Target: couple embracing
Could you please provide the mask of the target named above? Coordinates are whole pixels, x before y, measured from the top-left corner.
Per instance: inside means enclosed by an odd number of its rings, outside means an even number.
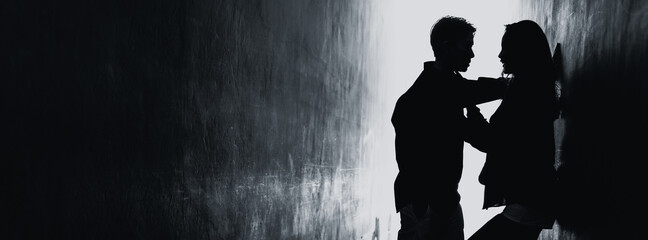
[[[537,239],[542,229],[552,228],[555,218],[555,196],[557,176],[554,166],[554,135],[553,122],[557,115],[555,88],[555,71],[549,46],[544,32],[535,22],[526,20],[507,25],[501,43],[500,57],[506,78],[480,78],[476,80],[467,80],[458,73],[466,71],[474,54],[472,50],[473,40],[476,29],[463,18],[448,16],[437,21],[431,30],[430,41],[436,61],[424,62],[424,69],[414,83],[398,100],[391,120],[396,132],[395,140],[396,158],[399,170],[394,186],[396,209],[400,214],[401,222],[398,239],[464,239],[463,228],[464,221],[457,191],[463,168],[463,147],[464,141],[486,154],[486,160],[478,179],[485,187],[483,208],[504,206],[503,211],[490,220],[468,239]],[[476,105],[502,98],[501,104],[487,122],[482,115]]]

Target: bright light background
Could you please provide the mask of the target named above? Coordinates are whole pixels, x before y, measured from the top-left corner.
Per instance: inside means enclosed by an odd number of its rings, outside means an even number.
[[[381,239],[396,239],[397,232],[400,227],[400,219],[393,209],[393,182],[397,173],[393,143],[394,135],[390,120],[394,105],[398,97],[408,89],[423,69],[423,62],[435,60],[429,41],[429,32],[433,24],[440,18],[447,15],[462,17],[466,19],[476,27],[473,50],[475,55],[467,72],[461,74],[468,79],[475,79],[480,76],[491,77],[500,77],[502,68],[497,56],[500,50],[501,37],[504,31],[504,25],[521,20],[518,16],[519,2],[511,0],[484,1],[390,0],[381,3],[377,27],[379,46],[379,69],[377,74],[380,82],[380,103],[382,107],[378,122],[381,128],[378,138],[383,139],[378,148],[381,165],[375,169],[381,172],[378,177],[373,177],[373,195],[380,199],[373,203],[375,212],[379,217],[390,219],[381,223],[381,232],[389,236],[381,236]],[[492,217],[501,212],[503,208],[492,208],[488,210],[482,210],[483,186],[478,183],[478,176],[486,156],[465,143],[464,158],[464,170],[459,189],[462,198],[461,202],[464,213],[466,239],[470,236]],[[499,101],[478,105],[487,119],[499,105]]]

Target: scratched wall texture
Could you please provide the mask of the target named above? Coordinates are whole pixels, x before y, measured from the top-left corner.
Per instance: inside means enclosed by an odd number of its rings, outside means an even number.
[[[67,3],[55,1],[20,1],[8,4],[2,9],[4,36],[8,42],[2,74],[3,137],[9,144],[4,146],[3,182],[7,183],[3,235],[11,239],[345,239],[371,238],[376,222],[367,205],[370,201],[365,188],[372,147],[369,138],[372,109],[368,104],[375,95],[372,91],[371,53],[375,47],[368,25],[373,6],[365,1],[231,0],[195,1],[102,1]]]
[[[181,179],[183,194],[193,201],[210,234],[228,239],[355,239],[371,230],[373,219],[359,210],[363,201],[359,186],[362,163],[365,158],[366,108],[370,87],[367,77],[369,34],[367,22],[372,7],[360,1],[284,1],[280,2],[256,1],[232,1],[228,4],[203,1],[188,6],[187,76],[190,81],[183,86],[188,96],[184,104],[182,125],[189,133],[183,154],[185,176]]]
[[[521,11],[522,18],[533,19],[543,26],[551,45],[561,44],[563,65],[562,92],[564,107],[562,119],[556,123],[558,128],[559,157],[561,188],[560,214],[557,227],[552,231],[544,231],[541,239],[642,239],[646,225],[645,168],[639,167],[645,162],[648,127],[648,44],[648,1],[555,1],[524,1]]]

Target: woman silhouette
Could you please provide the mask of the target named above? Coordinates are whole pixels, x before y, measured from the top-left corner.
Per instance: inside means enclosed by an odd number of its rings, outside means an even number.
[[[476,107],[468,108],[468,120],[470,128],[467,134],[468,142],[479,150],[487,154],[485,163],[478,180],[485,186],[483,208],[506,206],[503,211],[480,228],[470,239],[537,239],[542,229],[552,228],[555,218],[554,206],[555,202],[556,172],[554,166],[554,133],[553,122],[557,115],[555,87],[555,72],[549,45],[542,29],[533,21],[525,20],[506,26],[501,45],[500,59],[503,64],[503,73],[511,76],[506,93],[500,105],[487,123]]]

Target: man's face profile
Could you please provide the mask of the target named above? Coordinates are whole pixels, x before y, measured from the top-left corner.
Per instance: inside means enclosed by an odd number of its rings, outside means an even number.
[[[454,45],[451,49],[450,56],[451,62],[453,67],[455,71],[465,72],[469,66],[472,58],[475,56],[472,49],[474,42],[473,40],[474,38],[473,34],[469,34],[464,37],[459,39]]]

